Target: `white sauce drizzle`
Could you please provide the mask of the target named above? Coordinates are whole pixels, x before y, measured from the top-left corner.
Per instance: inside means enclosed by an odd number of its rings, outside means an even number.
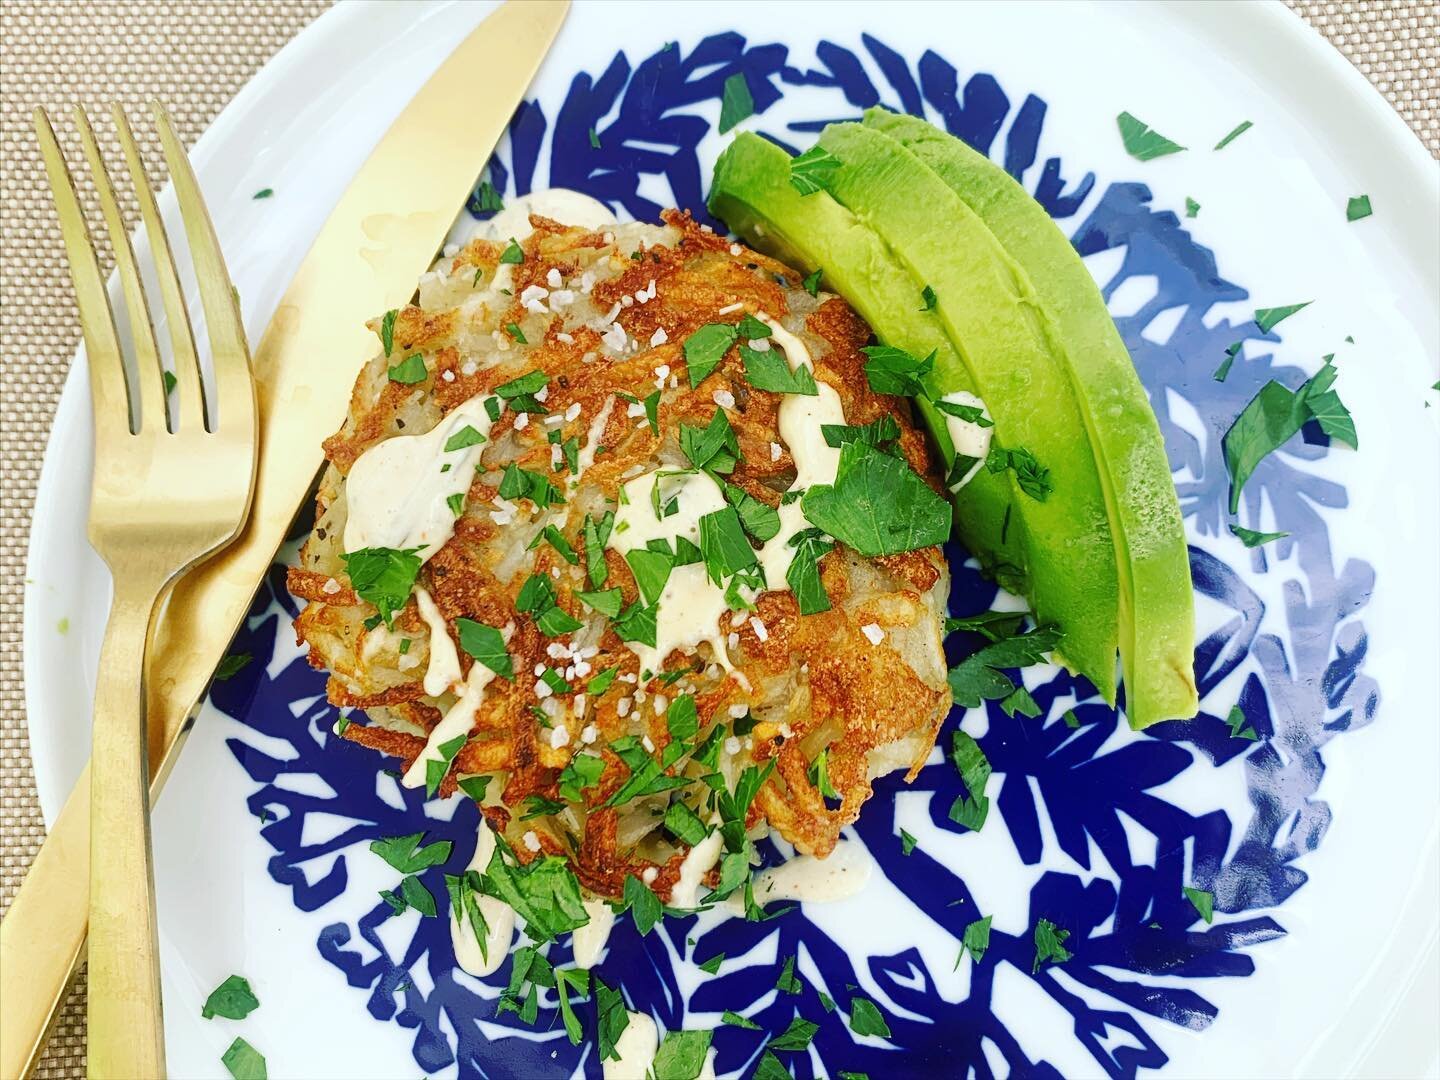
[[[630,1019],[615,1046],[619,1060],[602,1059],[602,1071],[604,1080],[646,1080],[652,1067],[659,1044],[658,1029],[653,1019],[647,1014],[627,1010]]]
[[[584,909],[589,918],[589,922],[575,929],[572,935],[572,949],[575,965],[583,969],[588,969],[594,966],[599,960],[612,930],[616,917],[608,902],[600,899],[583,900]]]
[[[670,894],[669,907],[690,910],[697,906],[699,889],[703,878],[720,860],[723,838],[717,827],[706,837],[687,852],[679,868],[678,876]]]
[[[956,453],[978,459],[968,471],[949,488],[953,492],[959,490],[969,483],[984,465],[989,453],[994,429],[945,413],[946,428]],[[990,415],[982,399],[966,391],[954,391],[941,398],[944,402],[979,408],[986,419],[990,419]]]
[[[874,865],[862,846],[854,843],[840,842],[827,858],[821,859],[808,855],[801,855],[755,874],[753,880],[753,893],[756,903],[762,905],[778,901],[833,902],[855,895],[867,884]],[[726,908],[734,915],[744,915],[743,898],[733,895],[726,902]]]
[[[476,977],[489,976],[502,965],[511,945],[516,913],[508,904],[489,896],[481,896],[477,898],[479,909],[485,921],[487,932],[483,947],[463,910],[453,910],[450,929],[456,962],[461,969]],[[495,837],[482,816],[478,827],[475,852],[467,867],[481,873],[485,872],[495,847]]]
[[[532,213],[564,224],[591,229],[596,229],[615,223],[615,216],[604,204],[585,194],[568,189],[554,188],[507,199],[504,208],[488,221],[482,222],[467,221],[453,232],[449,241],[462,245],[477,236],[494,241],[523,240],[533,232],[528,219]]]
[[[616,397],[610,394],[606,399],[602,407],[589,426],[585,443],[581,448],[577,457],[577,468],[569,482],[571,487],[577,487],[584,472],[593,465],[597,453],[600,448],[600,443],[612,412]]]
[[[679,535],[699,546],[699,518],[727,506],[722,491],[710,476],[702,473],[664,476],[652,471],[623,484],[625,498],[618,507],[608,546],[622,554],[645,547],[648,540],[662,538],[672,542]],[[692,649],[702,642],[709,642],[718,661],[728,668],[730,664],[718,621],[728,609],[722,590],[709,581],[703,562],[673,568],[658,602],[656,644],[653,648],[638,642],[628,643],[644,667],[655,672],[673,649]],[[658,482],[662,499],[667,505],[673,500],[677,508],[674,514],[657,520],[652,502],[652,491]]]
[[[446,441],[468,425],[488,438],[491,422],[479,394],[456,407],[425,434],[395,436],[373,446],[355,461],[345,481],[348,513],[344,534],[345,552],[377,547],[405,550],[417,548],[423,561],[432,556],[453,536],[456,518],[447,501],[451,496],[468,492],[484,443],[445,451]]]
[[[439,747],[461,735],[467,735],[473,727],[478,709],[483,700],[485,687],[495,678],[494,672],[478,661],[472,667],[458,699],[430,732],[425,747],[402,776],[402,785],[412,788],[423,787],[426,781],[426,762],[443,760]]]
[[[419,612],[430,632],[429,659],[423,685],[425,693],[436,698],[461,680],[462,676],[457,651],[448,631],[447,623],[428,591],[417,585],[415,592]]]

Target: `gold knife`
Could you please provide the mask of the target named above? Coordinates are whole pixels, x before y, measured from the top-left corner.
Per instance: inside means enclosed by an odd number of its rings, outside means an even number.
[[[280,303],[254,355],[261,433],[254,505],[248,525],[231,547],[178,582],[163,608],[148,651],[147,688],[153,798],[162,786],[203,694],[323,463],[319,438],[341,426],[355,377],[377,346],[364,321],[409,300],[565,19],[569,0],[508,0],[487,17],[449,56],[387,131],[332,212]],[[0,1078],[15,1080],[33,1070],[84,947],[88,906],[89,768],[70,795],[0,926]]]

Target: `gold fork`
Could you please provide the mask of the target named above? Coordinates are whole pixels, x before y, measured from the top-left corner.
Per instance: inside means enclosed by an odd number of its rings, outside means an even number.
[[[74,115],[116,261],[137,362],[128,378],[109,297],[74,185],[46,112],[38,108],[33,116],[63,235],[86,346],[95,430],[94,470],[88,536],[115,579],[113,599],[100,659],[92,734],[88,1028],[90,1077],[159,1079],[165,1071],[149,818],[149,786],[143,676],[147,632],[159,598],[176,577],[235,538],[250,509],[258,438],[254,387],[239,305],[188,158],[163,109],[151,106],[190,247],[211,347],[214,393],[206,396],[188,314],[166,234],[128,121],[118,105],[111,112],[150,242],[173,353],[173,377],[164,372],[140,274],[106,167],[85,112],[77,107]]]

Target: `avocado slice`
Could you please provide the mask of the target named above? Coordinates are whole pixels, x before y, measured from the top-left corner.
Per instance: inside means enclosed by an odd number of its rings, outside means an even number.
[[[949,389],[972,389],[967,372],[934,313],[922,310],[922,295],[907,271],[873,232],[822,191],[803,198],[790,183],[790,157],[783,149],[753,133],[739,133],[717,162],[707,208],[752,245],[805,272],[822,267],[826,284],[842,294],[883,342],[921,357],[935,352],[935,371]],[[1005,478],[982,469],[955,494],[957,535],[994,578],[1016,593],[1025,593],[1023,532],[1018,522],[1010,522],[1011,485]],[[944,416],[925,401],[916,401],[949,465],[954,455]]]
[[[1120,603],[1117,564],[1104,492],[1079,402],[1061,362],[1052,354],[1038,298],[1026,274],[968,205],[918,158],[889,136],[853,122],[826,126],[819,143],[841,161],[825,185],[832,196],[879,236],[909,272],[917,288],[929,286],[937,296],[935,311],[995,422],[996,443],[1009,450],[1027,448],[1051,474],[1054,489],[1042,500],[1023,493],[1013,496],[1014,510],[1024,523],[1031,600],[1038,620],[1058,624],[1065,636],[1057,652],[1067,665],[1088,676],[1108,703],[1115,700]]]
[[[1120,590],[1120,653],[1129,720],[1137,728],[1165,719],[1189,718],[1199,710],[1193,671],[1195,617],[1185,529],[1161,433],[1132,361],[1098,289],[1075,249],[1041,206],[1007,172],[957,138],[916,117],[873,108],[866,112],[864,124],[897,140],[960,196],[1028,275],[1047,320],[1044,328],[1051,354],[1061,358],[1081,411],[1097,461],[1116,550]]]

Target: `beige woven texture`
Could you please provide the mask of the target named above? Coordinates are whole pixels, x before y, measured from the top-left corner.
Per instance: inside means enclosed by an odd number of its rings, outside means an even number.
[[[30,766],[21,674],[21,617],[28,526],[45,443],[79,331],[60,242],[31,128],[30,110],[36,103],[56,108],[79,102],[95,108],[114,100],[137,111],[152,98],[167,103],[182,139],[191,144],[254,73],[292,37],[326,8],[330,0],[234,0],[227,2],[128,0],[0,0],[0,784],[0,912],[7,906],[45,834]],[[1435,155],[1440,158],[1440,2],[1327,2],[1291,0],[1291,6],[1330,40],[1382,91]],[[71,995],[37,1076],[44,1078],[84,1076],[84,978]],[[148,161],[160,160],[147,123],[138,125]],[[69,121],[59,125],[67,151],[76,149]]]

